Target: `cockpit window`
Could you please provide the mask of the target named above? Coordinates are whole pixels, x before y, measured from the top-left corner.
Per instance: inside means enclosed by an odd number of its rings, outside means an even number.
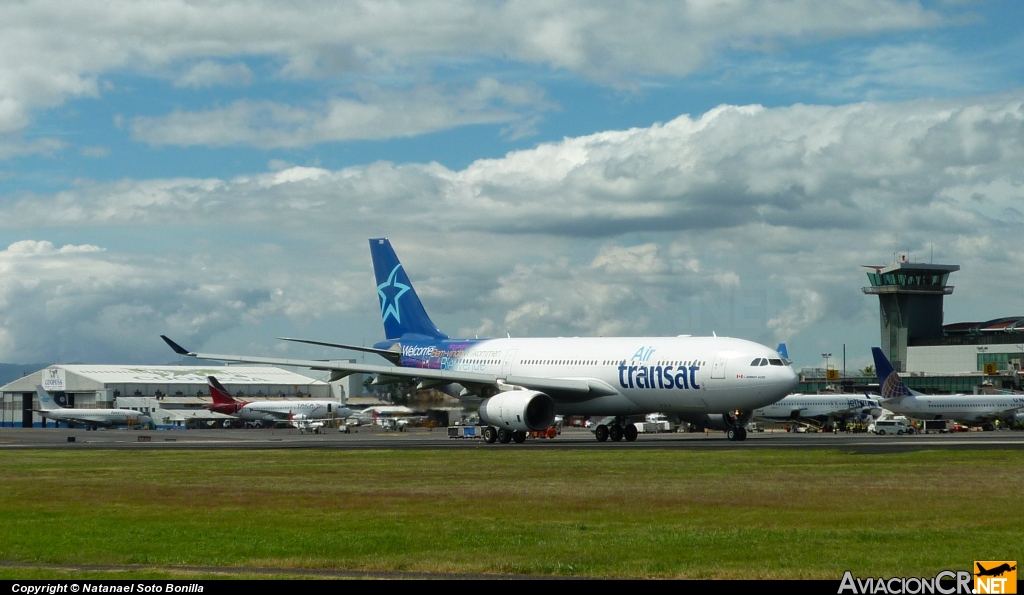
[[[776,366],[784,366],[784,364],[781,359],[770,359],[769,361],[771,365]]]
[[[769,360],[765,358],[762,358],[760,364],[760,366],[765,366],[769,365]]]
[[[750,365],[751,367],[755,367],[759,366],[761,361],[762,361],[762,358],[757,358],[752,361]]]

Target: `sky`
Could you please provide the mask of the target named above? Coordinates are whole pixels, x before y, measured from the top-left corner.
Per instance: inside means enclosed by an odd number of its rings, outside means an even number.
[[[367,239],[388,236],[435,323],[451,336],[734,336],[770,345],[785,341],[796,367],[836,364],[845,346],[850,369],[870,364],[870,347],[879,343],[877,298],[860,292],[867,280],[859,265],[891,263],[897,253],[916,261],[960,264],[944,306],[946,323],[1024,314],[1024,60],[1024,4],[1010,0],[780,0],[332,2],[323,1],[25,0],[0,3],[0,361],[161,364],[176,360],[158,336],[165,333],[195,351],[293,357],[339,357],[337,351],[277,341],[280,336],[369,345],[384,338]]]

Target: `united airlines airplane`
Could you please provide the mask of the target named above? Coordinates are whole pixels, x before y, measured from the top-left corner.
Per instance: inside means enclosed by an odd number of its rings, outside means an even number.
[[[597,440],[635,440],[638,432],[627,416],[657,412],[671,414],[700,427],[725,431],[730,440],[743,440],[752,411],[781,399],[798,385],[797,375],[776,350],[750,341],[721,337],[547,338],[453,339],[438,329],[430,319],[387,238],[369,240],[386,340],[371,348],[296,339],[285,340],[376,353],[392,365],[375,365],[326,360],[302,360],[189,352],[165,336],[161,336],[178,354],[214,360],[296,366],[332,372],[332,380],[354,373],[376,374],[378,383],[417,380],[417,388],[434,388],[478,405],[486,442],[523,442],[528,431],[547,429],[556,415],[612,416],[615,420],[595,429]]]
[[[881,403],[884,408],[896,413],[919,420],[950,420],[966,425],[980,426],[987,430],[995,430],[995,420],[1003,420],[1011,423],[1024,421],[1024,395],[925,395],[909,389],[896,372],[880,348],[874,347],[872,351],[882,399]]]

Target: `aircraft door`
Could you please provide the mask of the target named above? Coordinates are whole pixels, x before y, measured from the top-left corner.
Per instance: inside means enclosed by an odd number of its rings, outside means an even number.
[[[513,360],[517,350],[513,349],[506,354],[504,362],[502,371],[504,376],[508,376],[511,375],[511,369]]]
[[[724,379],[726,367],[731,352],[725,351],[720,351],[716,356],[713,364],[711,376],[712,379]]]

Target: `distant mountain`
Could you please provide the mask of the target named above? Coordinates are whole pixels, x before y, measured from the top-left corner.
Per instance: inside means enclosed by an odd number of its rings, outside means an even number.
[[[51,365],[47,363],[38,363],[36,364],[0,364],[0,386],[3,386],[28,374],[36,372]]]

